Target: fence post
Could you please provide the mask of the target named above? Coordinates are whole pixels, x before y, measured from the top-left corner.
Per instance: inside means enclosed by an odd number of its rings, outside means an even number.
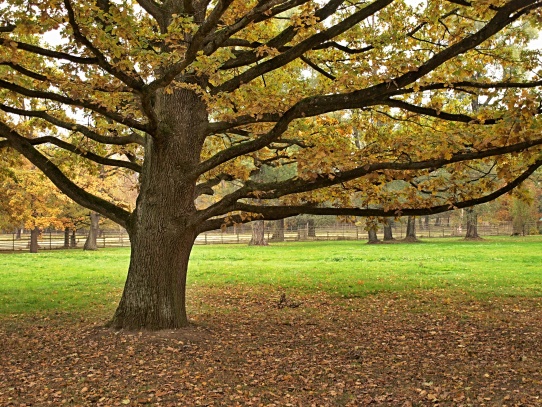
[[[12,250],[15,251],[15,238],[16,234],[14,232],[12,235]]]
[[[53,249],[52,248],[52,231],[50,227],[49,229],[49,250]]]

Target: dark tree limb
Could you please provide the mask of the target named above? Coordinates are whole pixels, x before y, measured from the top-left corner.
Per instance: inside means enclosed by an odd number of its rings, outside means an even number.
[[[16,29],[16,25],[12,24],[5,24],[7,25],[0,26],[0,33],[8,33],[13,31]]]
[[[100,143],[114,145],[125,145],[134,143],[143,146],[145,145],[145,139],[133,131],[129,136],[113,137],[101,135],[89,129],[88,127],[78,124],[61,120],[51,115],[45,111],[38,111],[14,108],[0,103],[0,109],[8,113],[17,114],[23,116],[40,118],[56,126],[72,131],[76,131],[91,139]]]
[[[0,65],[4,66],[8,66],[14,70],[30,78],[40,81],[46,81],[49,79],[44,75],[42,75],[25,68],[22,66],[9,61],[1,61]]]
[[[302,56],[299,58],[313,69],[327,78],[333,81],[337,79],[336,78],[335,76],[329,73],[320,67],[305,56]]]
[[[87,159],[95,162],[99,164],[110,166],[130,169],[135,172],[141,172],[141,165],[128,161],[119,160],[103,157],[89,151],[84,150],[70,143],[64,141],[52,136],[46,136],[27,140],[32,146],[40,145],[49,143]]]
[[[211,188],[219,184],[223,181],[230,181],[234,178],[229,174],[223,173],[204,182],[200,183],[196,185],[195,194],[196,197],[203,195],[212,195],[215,193]]]
[[[89,64],[94,65],[98,64],[98,59],[94,57],[84,57],[76,56],[66,53],[47,49],[37,46],[29,44],[24,43],[19,41],[14,41],[10,40],[7,44],[13,43],[16,48],[22,50],[39,55],[49,57],[54,59],[65,60],[79,64],[85,65]],[[4,46],[10,46],[5,44],[4,42]]]
[[[449,113],[432,108],[419,106],[411,104],[399,100],[389,99],[381,104],[387,105],[387,106],[399,108],[410,112],[438,118],[448,121],[453,121],[467,123],[472,123],[489,125],[494,124],[500,120],[500,118],[485,119],[483,122],[475,118],[468,115],[462,114]]]
[[[210,123],[208,127],[208,135],[222,133],[236,127],[245,125],[250,124],[270,122],[275,122],[280,121],[281,115],[276,113],[267,113],[255,117],[250,115],[246,115],[240,116],[231,121],[226,121]]]

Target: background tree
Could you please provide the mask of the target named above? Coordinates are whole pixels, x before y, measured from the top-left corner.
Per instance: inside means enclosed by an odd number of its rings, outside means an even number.
[[[385,218],[384,222],[383,223],[383,229],[384,235],[383,240],[386,241],[391,241],[395,240],[393,237],[393,233],[392,228],[394,224],[394,219],[392,218]]]
[[[478,213],[476,207],[465,208],[466,216],[466,232],[465,239],[470,240],[476,240],[481,239],[478,233]]]
[[[59,191],[31,164],[23,160],[17,168],[0,176],[0,185],[3,191],[0,203],[6,224],[21,226],[31,231],[30,248],[30,253],[37,253],[39,247],[38,239],[43,229],[52,227],[56,228],[61,227],[62,221],[60,216],[62,199]]]
[[[512,216],[513,232],[515,234],[525,235],[536,232],[537,221],[540,219],[540,214],[538,204],[535,200],[530,190],[526,188],[522,188],[517,191],[516,195],[512,199],[510,211],[510,215]]]
[[[414,242],[418,241],[416,234],[416,217],[412,216],[408,216],[407,219],[407,224],[405,237],[404,239],[405,241]]]
[[[201,232],[256,219],[274,220],[299,214],[367,216],[415,216],[487,202],[517,186],[541,165],[539,53],[526,48],[539,21],[542,4],[536,0],[501,0],[477,2],[439,0],[415,5],[399,0],[375,0],[370,2],[291,0],[143,0],[97,1],[63,0],[29,3],[12,0],[3,3],[0,31],[0,151],[7,148],[26,157],[74,201],[126,227],[133,247],[125,289],[111,325],[117,328],[173,328],[186,325],[185,286],[188,261],[195,237]],[[134,211],[85,189],[69,170],[84,163],[140,174],[137,203]],[[292,167],[292,177],[272,182],[251,180],[250,174],[260,163]],[[468,184],[468,164],[476,160],[497,166],[499,178]],[[493,103],[473,116],[457,95],[493,98]],[[198,196],[214,193],[221,182],[228,182],[232,191],[204,207],[196,207]],[[449,195],[420,194],[410,181],[424,178],[423,190],[437,191],[448,184]],[[396,179],[403,188],[390,194],[381,187]],[[45,42],[51,34],[60,37],[56,45]],[[475,72],[484,72],[478,81],[472,79]],[[353,129],[362,134],[357,143]]]

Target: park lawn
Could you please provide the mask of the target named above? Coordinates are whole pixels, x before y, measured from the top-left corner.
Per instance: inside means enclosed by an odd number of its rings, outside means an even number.
[[[465,241],[457,239],[430,239],[421,243],[368,245],[361,241],[310,242],[276,244],[266,247],[253,247],[238,245],[195,246],[190,260],[188,280],[189,290],[204,287],[217,289],[236,286],[267,291],[309,293],[321,292],[329,295],[350,298],[380,293],[397,293],[406,294],[426,290],[442,290],[452,295],[460,293],[476,297],[511,296],[537,297],[542,295],[542,235],[528,237],[492,238],[481,241]],[[112,311],[120,298],[129,260],[129,249],[118,248],[87,252],[81,250],[59,251],[46,251],[36,254],[0,254],[0,315],[21,314],[38,312],[61,311],[91,314]]]
[[[0,350],[0,405],[124,406],[380,406],[542,406],[542,352],[541,237],[524,238],[502,238],[476,242],[434,240],[417,244],[368,245],[363,242],[322,242],[279,244],[268,247],[226,246],[196,246],[190,264],[188,295],[190,326],[176,331],[144,332],[113,331],[103,327],[119,300],[129,259],[128,249],[111,249],[95,252],[61,251],[26,254],[0,255]]]

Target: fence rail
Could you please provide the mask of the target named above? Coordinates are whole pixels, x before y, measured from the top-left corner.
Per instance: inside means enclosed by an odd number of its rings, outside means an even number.
[[[283,236],[280,241],[290,242],[297,241],[368,240],[367,232],[360,226],[345,224],[336,225],[332,227],[318,227],[300,226],[287,228],[281,231],[273,228],[272,222],[265,229],[265,234],[268,241],[277,241],[277,236]],[[196,240],[195,244],[248,244],[252,237],[250,225],[243,225],[236,227],[231,227],[221,230],[206,232],[199,235]],[[82,248],[86,238],[86,231],[82,230],[77,232],[74,237],[67,240],[63,231],[45,230],[41,235],[38,242],[40,250],[65,249],[73,249]],[[463,226],[451,225],[417,225],[416,233],[418,238],[460,237],[465,235],[467,229]],[[30,232],[18,235],[14,233],[0,233],[0,251],[29,251],[30,243]],[[129,237],[125,230],[118,230],[101,230],[97,242],[99,248],[112,247],[130,247]],[[514,234],[514,228],[511,221],[493,225],[478,225],[478,232],[480,236],[502,236]],[[397,222],[392,228],[394,239],[401,239],[405,237],[406,225]],[[538,233],[537,224],[526,225],[521,234]],[[377,233],[378,238],[383,239],[383,232],[380,228]]]

